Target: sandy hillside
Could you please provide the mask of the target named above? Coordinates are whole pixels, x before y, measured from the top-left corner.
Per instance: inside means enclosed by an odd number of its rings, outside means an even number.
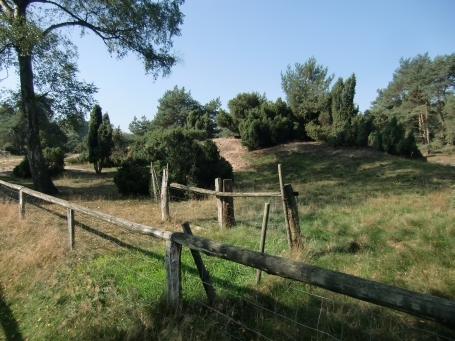
[[[250,161],[246,157],[248,153],[247,148],[242,145],[240,139],[232,138],[215,138],[213,140],[217,146],[220,152],[220,155],[224,157],[232,166],[234,171],[244,171],[251,170],[251,165]]]

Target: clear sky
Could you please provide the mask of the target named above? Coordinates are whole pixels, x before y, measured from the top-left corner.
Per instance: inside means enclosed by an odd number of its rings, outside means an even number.
[[[336,77],[348,78],[354,72],[357,78],[355,102],[359,105],[361,111],[367,110],[377,94],[377,89],[386,87],[399,63],[400,57],[409,58],[428,52],[431,57],[455,53],[455,0],[234,0],[188,0],[181,8],[185,16],[180,35],[174,41],[174,51],[183,61],[173,68],[170,77],[163,79],[146,76],[141,62],[134,55],[119,61],[108,54],[101,40],[93,35],[74,40],[79,48],[79,60],[80,78],[95,84],[100,89],[96,97],[104,112],[108,112],[112,123],[126,131],[134,116],[152,119],[156,112],[159,97],[176,85],[190,91],[194,99],[204,104],[219,96],[225,109],[229,100],[242,92],[254,92],[265,93],[268,99],[274,101],[279,97],[285,98],[281,85],[281,72],[285,71],[288,65],[303,63],[313,56]],[[0,85],[4,86],[11,82],[12,77]]]

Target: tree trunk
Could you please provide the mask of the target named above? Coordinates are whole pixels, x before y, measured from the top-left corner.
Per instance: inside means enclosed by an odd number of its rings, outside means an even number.
[[[26,128],[26,137],[28,150],[27,153],[30,165],[30,168],[35,189],[38,191],[48,194],[54,194],[58,192],[49,175],[44,159],[39,136],[38,112],[36,106],[33,80],[32,61],[31,55],[23,56],[19,52],[19,66],[22,102],[22,108],[25,116]]]

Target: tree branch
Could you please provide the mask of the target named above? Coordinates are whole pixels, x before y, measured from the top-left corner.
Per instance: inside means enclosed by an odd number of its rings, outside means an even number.
[[[8,16],[12,16],[13,14],[13,10],[8,4],[5,0],[0,0],[0,7],[4,12],[8,14]]]

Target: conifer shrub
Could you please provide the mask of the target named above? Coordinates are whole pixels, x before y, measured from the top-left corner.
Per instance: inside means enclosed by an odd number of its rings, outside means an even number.
[[[376,134],[374,145],[378,150],[384,151],[392,155],[395,155],[407,158],[426,160],[418,148],[416,142],[415,137],[412,131],[407,134],[402,124],[398,122],[395,116],[391,118],[381,132]]]
[[[123,162],[118,169],[118,170],[114,177],[114,182],[118,189],[121,194],[126,195],[149,195],[150,172],[149,161],[142,159],[130,159]]]
[[[200,141],[193,137],[200,137],[198,131],[182,128],[174,128],[172,129],[159,129],[151,131],[136,140],[131,149],[131,159],[121,165],[114,181],[122,194],[145,194],[149,193],[150,172],[149,168],[151,161],[158,171],[169,165],[169,181],[203,188],[213,188],[215,178],[232,179],[233,175],[232,166],[221,156],[214,142],[210,140]],[[140,189],[133,186],[133,182],[140,182]]]
[[[43,150],[44,161],[47,167],[50,176],[56,176],[60,174],[64,171],[64,152],[61,147],[53,148],[48,147]],[[26,155],[23,160],[13,169],[13,175],[20,178],[31,178],[31,174],[29,161]]]
[[[23,160],[17,165],[14,167],[13,171],[13,175],[20,178],[31,178],[31,173],[30,168],[29,161],[27,156],[25,156]]]
[[[43,149],[43,154],[45,162],[47,166],[49,173],[51,176],[55,176],[61,174],[64,170],[64,160],[65,154],[62,148],[58,147],[54,148],[48,148],[50,147]]]

